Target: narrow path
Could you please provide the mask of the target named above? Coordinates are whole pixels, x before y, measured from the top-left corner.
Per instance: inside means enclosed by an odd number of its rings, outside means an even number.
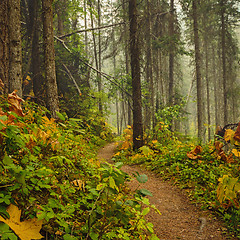
[[[216,220],[207,212],[200,211],[197,207],[190,202],[184,192],[167,182],[165,182],[158,177],[152,172],[141,169],[139,166],[123,166],[121,169],[131,175],[133,173],[137,171],[141,174],[145,174],[149,177],[147,183],[141,184],[140,188],[145,188],[152,192],[153,197],[149,197],[151,203],[155,205],[160,211],[161,215],[157,214],[152,210],[147,216],[148,220],[154,224],[155,231],[158,237],[162,240],[173,240],[177,239],[188,240],[223,240],[230,239],[234,240],[237,239],[224,236],[221,233],[223,228],[221,224]],[[98,157],[111,163],[111,158],[117,145],[112,143],[107,145],[99,151]],[[129,185],[131,189],[135,189],[140,185],[136,180],[132,180]]]

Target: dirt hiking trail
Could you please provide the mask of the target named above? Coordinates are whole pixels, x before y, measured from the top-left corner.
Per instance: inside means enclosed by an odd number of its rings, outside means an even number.
[[[150,203],[155,205],[160,211],[161,215],[158,214],[152,211],[147,215],[147,219],[154,224],[154,229],[157,236],[162,240],[196,240],[200,239],[205,240],[226,240],[228,239],[237,240],[233,237],[228,237],[222,234],[222,230],[224,229],[223,225],[206,211],[201,211],[193,204],[189,200],[184,192],[169,183],[164,181],[155,174],[153,172],[142,169],[138,166],[131,166],[125,165],[120,169],[132,176],[132,173],[139,172],[139,174],[145,174],[148,176],[148,180],[145,184],[141,184],[140,188],[144,188],[150,191],[154,195],[148,199],[150,199]],[[117,146],[116,142],[107,145],[99,151],[98,158],[112,163],[111,159]],[[140,184],[136,180],[132,180],[129,185],[132,190],[136,190]]]

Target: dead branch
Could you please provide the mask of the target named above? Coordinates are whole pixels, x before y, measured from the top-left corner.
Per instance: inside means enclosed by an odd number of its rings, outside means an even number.
[[[66,70],[69,77],[73,82],[75,84],[75,88],[76,87],[79,94],[80,96],[82,94],[80,89],[76,81],[72,75],[70,71],[64,63],[62,63],[62,64]]]
[[[82,63],[99,74],[102,76],[110,82],[116,86],[124,93],[129,97],[131,98],[132,97],[131,94],[130,94],[122,87],[121,86],[121,85],[114,81],[112,80],[118,80],[116,79],[110,75],[100,71],[92,66],[86,62],[80,59],[79,59]],[[64,48],[70,53],[72,53],[72,52],[66,45],[64,41],[64,40],[61,39],[55,36],[56,39],[63,44]]]
[[[124,22],[119,22],[121,23],[117,23],[105,26],[102,26],[94,28],[90,28],[86,29],[78,30],[71,33],[60,36],[57,37],[61,39],[67,37],[68,37],[75,34],[84,32],[98,30],[107,28],[116,26],[121,25],[126,23]]]

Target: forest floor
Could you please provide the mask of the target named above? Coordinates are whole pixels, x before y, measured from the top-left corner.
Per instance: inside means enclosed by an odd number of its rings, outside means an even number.
[[[145,170],[138,166],[133,166],[125,165],[120,169],[131,175],[137,171],[140,174],[145,174],[148,176],[148,180],[145,184],[141,184],[140,188],[143,188],[149,190],[153,196],[149,197],[150,203],[155,205],[161,213],[160,215],[152,211],[147,215],[147,219],[154,224],[154,229],[157,236],[162,240],[196,240],[200,239],[205,240],[223,240],[230,239],[235,240],[235,238],[222,233],[227,231],[223,224],[219,221],[208,211],[203,211],[196,207],[188,198],[186,193],[182,190],[171,184],[170,182],[164,181],[153,172]],[[116,142],[107,145],[99,151],[98,158],[112,163],[111,159],[117,146]],[[139,183],[133,179],[129,184],[130,189],[135,190],[139,187]]]

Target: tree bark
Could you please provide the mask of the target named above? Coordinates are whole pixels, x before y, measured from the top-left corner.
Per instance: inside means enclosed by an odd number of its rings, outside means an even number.
[[[102,49],[101,44],[101,31],[99,28],[98,33],[98,58],[99,70],[101,73],[102,64],[101,53]],[[101,5],[100,0],[98,0],[98,26],[100,29],[101,25]],[[102,78],[100,74],[98,76],[98,90],[101,94],[102,88]],[[99,103],[99,110],[102,115],[103,113],[103,106],[101,97],[100,96]]]
[[[4,84],[4,92],[6,93],[8,92],[9,82],[9,53],[8,46],[9,42],[8,35],[8,0],[1,0],[0,3],[0,49],[0,78]]]
[[[148,112],[149,112],[148,116],[146,116],[147,122],[148,127],[151,128],[151,124],[153,129],[154,127],[154,119],[155,121],[154,114],[154,110],[155,112],[154,105],[154,95],[153,70],[152,51],[152,39],[151,34],[152,36],[152,31],[151,12],[150,13],[151,5],[151,1],[149,0],[147,0],[147,29],[148,29],[146,37],[147,45],[147,80],[149,91],[149,105],[150,107]]]
[[[210,104],[210,90],[209,81],[210,83],[209,74],[209,55],[208,50],[209,52],[208,43],[208,38],[206,35],[204,40],[205,50],[205,77],[206,81],[207,99],[207,118],[208,128],[207,126],[208,132],[208,141],[212,140],[211,139],[211,127],[210,129],[211,121]]]
[[[228,122],[227,102],[227,82],[226,63],[226,33],[225,14],[225,0],[221,0],[220,4],[221,12],[221,37],[222,63],[222,70],[223,88],[223,110],[224,118],[223,116],[224,124],[225,126]]]
[[[199,140],[204,140],[203,117],[204,112],[203,105],[203,88],[202,84],[201,65],[200,45],[199,42],[199,35],[198,30],[199,32],[198,25],[198,12],[199,0],[194,0],[192,4],[193,4],[193,23],[195,52],[195,65],[196,69],[197,89],[197,112],[198,132],[198,136]]]
[[[33,31],[32,50],[31,48],[32,53],[31,56],[32,56],[30,69],[32,73],[33,89],[34,94],[36,98],[36,102],[42,104],[44,103],[39,101],[43,99],[44,99],[43,92],[44,94],[44,84],[43,77],[41,71],[42,62],[40,58],[40,50],[39,46],[40,32],[40,21],[39,12],[40,4],[39,0],[30,0],[29,3],[29,7],[31,10],[30,18],[30,22],[36,27]]]
[[[47,92],[47,101],[52,117],[57,118],[56,112],[59,111],[59,107],[58,92],[56,79],[55,62],[54,38],[53,29],[53,19],[52,0],[42,0],[43,20],[43,29],[44,51],[45,69],[45,73]]]
[[[171,44],[170,48],[169,57],[169,101],[168,101],[170,106],[174,105],[173,104],[173,99],[174,95],[173,91],[174,81],[174,44],[175,44],[173,39],[174,37],[174,0],[170,0],[170,10],[169,27],[169,35]]]
[[[92,32],[93,42],[94,52],[94,56],[95,60],[96,68],[99,72],[97,72],[98,89],[99,93],[101,90],[101,74],[99,74],[100,70],[100,64],[99,59],[100,59],[98,54],[97,51],[97,46],[96,39],[95,35],[94,30]],[[95,29],[94,28],[94,23],[93,14],[91,10],[90,12],[91,24],[92,29]],[[100,113],[102,113],[102,103],[101,96],[98,101],[98,104]],[[88,3],[91,8],[93,8],[92,1],[90,0],[88,0]],[[98,26],[99,24],[99,18],[98,20]],[[99,53],[100,55],[100,50]]]
[[[138,32],[137,13],[137,9],[136,0],[129,0],[129,9],[130,31],[130,49],[131,65],[132,85],[133,107],[133,149],[137,149],[144,145],[143,144],[143,135],[142,112],[141,86],[140,75],[140,52],[138,38]]]
[[[8,18],[9,40],[9,91],[11,92],[15,90],[17,91],[17,95],[22,98],[22,54],[21,33],[20,8],[20,0],[9,0],[8,3]]]

